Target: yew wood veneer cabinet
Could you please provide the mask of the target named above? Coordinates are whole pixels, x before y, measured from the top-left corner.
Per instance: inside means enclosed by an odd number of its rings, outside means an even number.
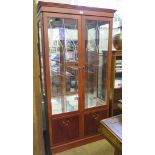
[[[53,153],[59,152],[77,146],[101,139],[101,137],[98,133],[98,129],[100,120],[109,117],[109,101],[110,79],[112,48],[112,23],[115,10],[108,9],[94,8],[87,7],[45,2],[38,2],[38,15],[40,58],[40,65],[42,88],[42,92],[46,97],[47,103],[50,140],[51,149]]]

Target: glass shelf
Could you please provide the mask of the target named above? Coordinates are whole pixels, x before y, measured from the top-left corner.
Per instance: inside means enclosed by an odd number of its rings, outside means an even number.
[[[57,114],[69,112],[76,111],[78,110],[78,96],[77,94],[75,95],[70,95],[62,96],[52,97],[51,101],[52,107],[52,114]]]
[[[106,104],[104,100],[101,99],[96,97],[96,95],[88,94],[87,95],[87,100],[86,98],[87,102],[86,103],[88,104],[85,104],[85,108],[89,108],[101,106]]]

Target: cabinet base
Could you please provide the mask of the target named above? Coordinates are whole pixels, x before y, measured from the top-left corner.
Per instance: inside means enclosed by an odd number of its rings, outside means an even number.
[[[64,151],[69,149],[83,145],[88,143],[95,142],[95,141],[103,139],[103,136],[99,135],[94,135],[96,136],[91,136],[81,139],[67,143],[63,144],[64,145],[55,146],[51,147],[51,150],[52,154],[53,154]]]

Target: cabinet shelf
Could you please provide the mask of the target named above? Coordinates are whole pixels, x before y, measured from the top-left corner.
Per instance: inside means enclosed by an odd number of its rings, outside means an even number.
[[[111,80],[111,97],[110,108],[111,106],[110,112],[111,116],[113,116],[117,114],[121,114],[121,106],[122,104],[117,100],[121,100],[122,98],[122,51],[113,51],[112,60],[112,68],[111,75],[112,73]],[[116,72],[116,67],[119,70],[117,71]]]
[[[116,91],[122,91],[122,87],[118,87],[113,89]]]
[[[52,95],[52,97],[60,97],[69,96],[78,95],[78,92],[68,92],[70,93],[60,94]]]
[[[115,70],[115,74],[122,74],[122,71],[117,72],[119,71],[116,72]]]

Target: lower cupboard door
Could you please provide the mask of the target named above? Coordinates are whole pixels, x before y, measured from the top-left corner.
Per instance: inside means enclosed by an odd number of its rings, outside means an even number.
[[[99,124],[102,119],[107,118],[107,114],[108,114],[107,110],[101,110],[103,111],[98,111],[86,113],[84,116],[84,134],[85,136],[89,136],[94,135],[98,133]]]
[[[79,116],[72,116],[70,117],[66,117],[53,119],[52,122],[53,140],[53,145],[59,144],[65,142],[73,140],[79,137]]]

